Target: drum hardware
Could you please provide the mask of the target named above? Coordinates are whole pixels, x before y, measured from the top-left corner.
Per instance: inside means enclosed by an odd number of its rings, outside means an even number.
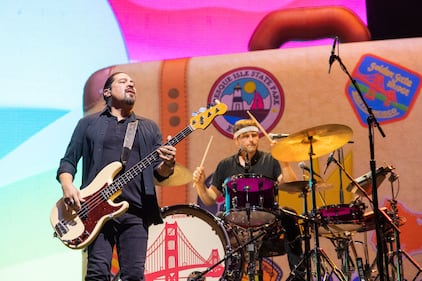
[[[262,256],[257,255],[260,243],[262,238],[270,232],[272,228],[272,225],[265,225],[260,227],[254,228],[249,228],[245,229],[237,226],[233,226],[237,229],[238,238],[243,242],[236,248],[228,252],[224,258],[216,263],[216,264],[197,275],[197,278],[200,278],[215,267],[220,263],[234,254],[238,252],[242,253],[244,249],[244,252],[247,256],[247,267],[246,272],[249,281],[255,281],[256,273],[258,276],[258,281],[263,281],[263,273],[261,268],[262,264]],[[240,238],[247,236],[246,241]],[[233,279],[233,281],[237,281],[241,279]]]
[[[393,231],[386,235],[386,242],[389,246],[389,251],[387,257],[388,265],[391,265],[391,276],[392,280],[400,281],[405,280],[404,277],[403,260],[403,256],[407,258],[412,265],[418,270],[413,280],[416,280],[419,275],[422,271],[422,267],[405,251],[401,249],[400,238],[400,232],[398,228],[402,223],[397,206],[397,202],[393,183],[399,179],[399,176],[394,172],[392,167],[389,178],[391,189],[392,198],[393,199],[389,200],[391,207],[391,212],[388,213],[388,217],[392,220]]]
[[[311,249],[310,244],[311,234],[310,236],[311,223],[315,232],[315,226],[317,227],[322,224],[321,217],[318,211],[314,212],[313,214],[308,212],[307,201],[307,195],[308,189],[303,189],[304,207],[304,213],[307,216],[297,216],[302,219],[303,229],[303,238],[305,246],[304,255],[301,260],[291,272],[286,281],[297,280],[301,280],[306,281],[313,280],[311,275],[312,271],[311,258],[313,257],[316,264],[315,272],[316,280],[327,280],[333,274],[341,281],[347,281],[344,275],[342,272],[329,257],[323,249],[318,246]],[[306,280],[303,275],[303,265],[306,269]],[[294,213],[282,209],[283,212],[293,215]],[[324,278],[322,278],[321,274],[325,274]],[[319,245],[319,242],[316,242],[315,245]],[[328,265],[330,269],[327,268]]]
[[[341,235],[333,236],[329,238],[333,244],[337,253],[337,257],[341,260],[341,265],[342,271],[345,275],[348,280],[352,280],[352,273],[357,269],[360,281],[369,281],[365,268],[369,267],[367,261],[365,266],[363,262],[363,258],[358,256],[355,245],[355,241],[353,240],[351,232],[345,232]],[[354,263],[352,257],[351,259],[349,248],[351,249],[354,257],[355,263]]]
[[[338,166],[351,181],[352,183],[356,188],[356,189],[360,191],[360,194],[364,195],[374,209],[375,204],[374,203],[374,202],[363,187],[354,179],[351,176],[346,170],[343,165],[336,160],[334,156],[332,160],[332,161],[336,163]],[[377,228],[377,224],[381,219],[386,221],[388,225],[394,228],[398,231],[399,231],[398,227],[393,222],[391,218],[386,214],[385,209],[381,208],[377,208],[375,213],[374,211],[374,221],[375,231]],[[394,168],[388,167],[390,168],[383,168],[382,171],[386,171],[387,170],[390,172]],[[377,216],[378,213],[378,218]]]
[[[305,253],[303,258],[289,276],[287,280],[297,277],[297,270],[303,262],[306,266],[306,280],[311,281],[311,256],[314,256],[315,268],[315,276],[317,281],[321,280],[322,270],[322,266],[321,261],[323,261],[331,267],[330,274],[335,274],[340,281],[346,280],[343,274],[329,258],[324,251],[319,245],[319,224],[314,222],[317,216],[316,197],[317,190],[313,166],[313,158],[327,154],[337,149],[347,143],[352,136],[352,130],[347,126],[335,124],[329,124],[308,129],[292,134],[273,145],[272,153],[273,157],[281,161],[292,162],[309,159],[310,167],[309,189],[311,193],[312,210],[308,214],[306,189],[303,190],[304,206],[305,214],[310,215],[310,219],[304,220]],[[310,249],[310,223],[311,221],[314,233],[314,247],[312,251]],[[324,267],[324,272],[327,272]]]
[[[189,280],[194,281],[200,281],[204,278],[207,273],[211,271],[215,268],[220,264],[226,261],[231,258],[238,253],[242,253],[242,250],[246,248],[248,256],[247,261],[247,273],[250,281],[255,281],[256,262],[255,255],[255,242],[259,239],[265,235],[266,231],[263,231],[259,234],[255,236],[251,233],[252,229],[249,229],[250,233],[250,239],[236,248],[227,252],[225,256],[210,267],[201,272],[197,273]],[[237,273],[235,276],[231,276],[228,280],[235,281],[241,280],[242,275]],[[262,275],[260,280],[258,281],[262,281]]]
[[[378,208],[377,198],[373,198],[377,188],[372,189],[372,198],[360,184],[357,180],[356,180],[349,174],[341,163],[333,157],[332,160],[344,173],[351,181],[348,187],[348,190],[355,190],[355,192],[366,197],[370,203],[373,209],[374,229],[376,230],[377,240],[377,256],[374,261],[376,262],[380,280],[378,281],[385,281],[386,276],[388,276],[387,269],[388,265],[387,254],[387,250],[383,235],[381,231],[382,227],[381,226],[381,221],[385,221],[387,223],[382,225],[386,225],[391,227],[398,231],[398,227],[394,224],[389,216],[385,212],[382,208]],[[376,186],[376,178],[371,177],[373,186]],[[379,170],[384,172],[388,170],[389,173],[392,170],[389,168],[384,168]],[[355,189],[349,189],[352,184]],[[361,231],[360,227],[356,231]],[[373,268],[374,264],[370,267]]]
[[[339,196],[340,204],[343,204],[344,202],[344,197],[343,182],[343,178],[342,171],[339,167]],[[337,151],[338,159],[340,163],[344,164],[344,153],[343,148],[339,148]],[[327,162],[327,169],[328,167],[332,160],[332,158],[328,158],[330,162]],[[332,157],[334,157],[333,155]]]
[[[358,183],[361,188],[365,191],[365,193],[358,188],[354,183],[354,182],[349,183],[349,184],[346,188],[347,191],[354,193],[360,196],[365,196],[365,194],[372,194],[372,179],[371,172],[369,172],[355,179],[354,181]],[[379,167],[376,171],[376,183],[377,188],[379,187],[386,177],[386,175],[394,169],[392,166],[387,166],[383,167]]]

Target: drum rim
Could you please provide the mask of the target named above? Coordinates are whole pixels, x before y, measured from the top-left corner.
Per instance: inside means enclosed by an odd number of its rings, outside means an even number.
[[[276,182],[276,179],[270,177],[259,173],[241,173],[227,177],[227,179],[247,178],[264,178],[269,180],[273,182]]]

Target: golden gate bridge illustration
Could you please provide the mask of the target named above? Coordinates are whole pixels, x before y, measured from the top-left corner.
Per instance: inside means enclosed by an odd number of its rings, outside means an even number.
[[[166,222],[164,227],[158,237],[148,249],[147,254],[147,259],[145,272],[146,280],[150,281],[159,279],[169,281],[186,280],[189,273],[200,268],[209,268],[221,260],[217,249],[212,249],[210,255],[206,258],[201,255],[191,244],[183,232],[179,227],[177,222],[171,223]],[[217,278],[223,275],[224,270],[224,266],[221,265],[216,267],[207,274],[207,278],[212,277],[216,277]],[[179,273],[184,271],[188,273],[186,276],[179,276]],[[202,242],[207,243],[207,241]]]
[[[158,280],[171,281],[186,280],[191,272],[198,271],[209,270],[205,275],[207,281],[214,280],[225,280],[224,276],[226,272],[234,267],[238,266],[241,272],[241,262],[231,260],[231,257],[224,259],[226,252],[231,249],[230,240],[229,236],[221,221],[206,211],[199,208],[198,206],[174,206],[169,209],[170,215],[164,213],[163,219],[165,223],[157,225],[151,225],[149,229],[149,237],[145,269],[145,279],[148,281]]]

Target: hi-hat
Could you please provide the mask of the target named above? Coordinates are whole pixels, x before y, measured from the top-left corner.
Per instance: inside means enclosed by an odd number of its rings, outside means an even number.
[[[176,162],[174,169],[174,173],[168,178],[160,182],[155,179],[154,180],[156,185],[161,186],[177,186],[186,184],[192,181],[193,177],[193,173],[187,168],[177,163]]]
[[[309,189],[309,181],[294,181],[292,182],[287,182],[283,183],[279,186],[279,190],[284,191],[290,193],[302,193],[308,189]],[[332,188],[333,186],[332,184],[324,182],[317,182],[315,186],[315,190],[318,192],[324,191]]]
[[[341,147],[351,139],[353,134],[352,129],[347,126],[338,124],[329,124],[310,128],[291,134],[287,137],[282,139],[274,144],[271,151],[272,156],[280,161],[289,162],[295,162],[309,159],[310,150],[310,146],[312,143],[313,157],[319,157],[329,153]]]

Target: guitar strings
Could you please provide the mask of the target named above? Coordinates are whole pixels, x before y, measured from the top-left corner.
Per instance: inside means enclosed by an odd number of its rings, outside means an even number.
[[[82,203],[82,208],[77,212],[77,216],[81,218],[88,215],[88,213],[98,207],[101,203],[105,202],[116,192],[120,189],[137,175],[141,173],[144,168],[148,167],[152,162],[157,160],[159,156],[158,152],[155,150],[148,155],[142,160],[133,166],[127,171],[118,177],[109,185],[102,190],[98,190],[95,194],[86,201]],[[174,146],[193,131],[193,128],[189,125],[173,138],[163,145],[170,145]],[[66,225],[75,219],[71,219],[73,220],[61,221]],[[103,191],[106,191],[110,196],[106,196]],[[141,169],[141,164],[145,164],[143,165],[146,166]],[[147,164],[143,163],[147,162]]]

